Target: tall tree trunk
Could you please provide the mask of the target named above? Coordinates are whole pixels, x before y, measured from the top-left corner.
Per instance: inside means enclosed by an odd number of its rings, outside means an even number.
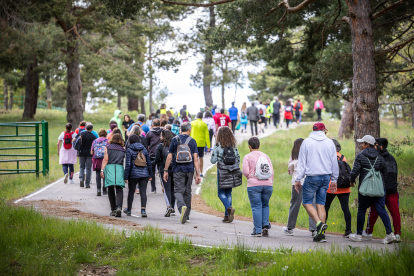
[[[67,121],[69,122],[74,126],[78,126],[80,122],[84,119],[83,114],[84,108],[82,98],[82,86],[80,74],[79,61],[79,44],[76,33],[72,29],[67,35],[67,50],[66,55],[67,77],[68,84],[67,87],[67,102],[66,106],[67,112]]]
[[[46,75],[44,79],[45,81],[46,87],[47,101],[48,109],[51,109],[52,107],[52,92],[50,80],[50,75]]]
[[[39,76],[37,70],[37,58],[35,57],[32,63],[28,65],[26,76],[26,82],[25,101],[24,105],[23,118],[33,119],[36,112],[37,104],[38,100],[39,84]]]
[[[210,106],[209,107],[213,106],[212,92],[211,89],[210,82],[211,84],[212,67],[213,59],[212,54],[209,50],[206,54],[203,71],[203,89],[205,101],[206,106]],[[214,28],[215,26],[215,10],[214,6],[210,6],[212,7],[209,7],[210,17],[210,28]]]
[[[221,84],[221,94],[222,98],[221,96],[222,100],[221,98],[222,105],[222,109],[225,109],[225,85],[223,81]]]
[[[7,112],[8,109],[8,84],[5,79],[3,83],[4,85],[4,107]]]
[[[396,128],[398,128],[398,123],[397,106],[395,105],[393,106],[391,106],[392,111],[394,118],[394,123]]]
[[[345,136],[346,140],[350,138],[353,130],[354,130],[354,116],[352,104],[353,103],[353,99],[351,97],[349,101],[345,100],[344,105],[343,112],[341,120],[341,124],[339,130],[338,136],[341,138]]]
[[[353,104],[355,128],[354,140],[355,142],[355,154],[358,154],[361,150],[359,143],[355,140],[361,138],[365,135],[370,135],[374,137],[380,137],[380,130],[378,94],[376,79],[375,63],[374,56],[375,58],[373,39],[372,21],[370,17],[371,9],[371,0],[347,0],[349,12],[350,25],[352,40],[353,68]]]
[[[144,97],[142,97],[140,98],[141,114],[147,115],[146,114],[145,101]]]
[[[138,98],[134,97],[128,97],[128,111],[138,111]]]
[[[9,99],[10,97],[9,102],[9,110],[12,110],[13,106],[13,89],[12,85],[9,85],[9,93],[10,91],[9,96],[10,94]]]
[[[121,109],[121,96],[118,91],[117,96],[117,107],[120,111]]]
[[[149,77],[150,81],[149,88],[149,101],[150,113],[155,113],[155,109],[153,105],[153,77],[152,58],[152,43],[150,40],[149,45]]]
[[[412,128],[414,128],[414,102],[412,102],[411,105],[411,109],[412,123]]]

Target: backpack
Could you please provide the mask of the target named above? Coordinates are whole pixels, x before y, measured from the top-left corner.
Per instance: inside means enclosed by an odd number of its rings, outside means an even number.
[[[184,144],[183,145],[178,135],[177,137],[178,147],[177,146],[176,161],[178,163],[188,163],[192,162],[192,156],[191,151],[188,145],[192,138],[190,137],[187,138]]]
[[[69,132],[71,133],[66,133],[64,134],[63,143],[64,148],[68,150],[72,148],[72,136],[74,132]]]
[[[259,114],[262,115],[264,114],[263,109],[260,108],[259,110]]]
[[[385,195],[383,183],[382,178],[380,172],[375,170],[375,164],[378,158],[377,156],[373,166],[371,163],[369,159],[367,158],[371,167],[371,169],[367,169],[365,168],[363,169],[368,170],[368,173],[362,182],[360,186],[359,191],[363,196],[376,197],[382,197]]]
[[[80,134],[81,134],[80,131],[79,133],[76,137],[75,141],[73,143],[73,148],[79,152],[82,150],[82,138]]]
[[[300,111],[301,104],[300,103],[296,103],[295,107],[295,111],[298,111],[296,112]]]
[[[344,157],[343,154],[339,159],[338,157],[338,162],[339,174],[337,182],[337,188],[349,188],[350,186],[350,175],[351,169],[347,162],[343,161]]]
[[[222,157],[224,164],[228,165],[232,165],[236,163],[236,157],[234,148],[230,147],[227,147],[223,149],[223,157]]]
[[[266,157],[260,156],[256,163],[255,176],[257,179],[261,180],[265,180],[269,179],[272,175],[273,172],[272,171],[268,161]]]
[[[134,161],[134,165],[138,167],[146,167],[147,165],[146,158],[144,154],[143,155],[142,150],[137,152],[137,156],[135,160]]]
[[[167,159],[169,154],[169,147],[164,147],[163,145],[162,153],[163,157],[163,161],[166,162]],[[170,166],[167,168],[163,168],[166,169],[171,169],[172,167],[172,162],[170,162]],[[164,164],[165,166],[165,163]]]
[[[286,106],[285,111],[287,112],[291,112],[292,110],[292,106]]]
[[[187,116],[181,120],[184,122],[182,123],[189,122],[189,120]]]
[[[320,103],[318,101],[316,104],[317,109],[320,109]]]
[[[241,112],[241,118],[244,119],[246,118],[246,114],[243,110],[243,112]]]
[[[94,158],[97,159],[103,159],[104,157],[105,149],[107,145],[108,141],[106,138],[105,140],[104,140],[100,142],[95,142],[94,145],[93,149],[94,151]]]

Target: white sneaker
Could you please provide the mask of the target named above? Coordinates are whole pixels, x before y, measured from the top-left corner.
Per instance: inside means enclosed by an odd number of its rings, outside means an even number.
[[[69,182],[70,184],[74,184],[74,183],[73,179],[70,179]]]
[[[311,237],[316,237],[317,233],[317,231],[315,230],[313,231],[311,231]]]
[[[356,234],[351,234],[349,235],[349,239],[356,242],[361,242],[363,239],[362,235],[358,235],[355,233]]]
[[[293,236],[293,230],[290,230],[286,227],[282,227],[284,228],[282,229],[285,234],[289,236]]]
[[[390,233],[389,235],[386,235],[385,239],[383,241],[384,244],[389,244],[393,243],[396,239],[394,233]]]
[[[66,173],[64,179],[64,184],[67,184],[69,175],[70,174]]]
[[[401,242],[401,238],[399,234],[396,234],[395,237],[395,243],[400,243]]]
[[[364,231],[363,230],[362,235],[363,239],[367,241],[371,241],[372,239],[372,234],[368,234]]]

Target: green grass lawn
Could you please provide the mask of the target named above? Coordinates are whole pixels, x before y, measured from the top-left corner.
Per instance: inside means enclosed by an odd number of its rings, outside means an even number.
[[[271,158],[275,173],[273,194],[270,200],[270,221],[280,223],[287,223],[288,213],[291,195],[291,177],[287,172],[287,166],[294,140],[298,138],[306,138],[309,136],[311,125],[304,125],[289,131],[281,131],[261,140],[261,145],[260,150],[264,152]],[[414,240],[414,196],[413,198],[414,186],[413,182],[414,176],[414,149],[412,145],[406,145],[401,148],[403,153],[399,156],[395,156],[398,164],[399,174],[402,178],[400,181],[400,209],[402,216],[402,237],[408,240]],[[224,212],[224,208],[221,202],[217,196],[216,167],[208,173],[203,182],[202,191],[202,197],[208,205],[217,210]],[[396,130],[391,122],[384,121],[381,125],[381,129],[382,137],[386,137],[391,141],[395,140],[400,141],[405,137],[409,136],[414,143],[414,130],[410,128],[409,124],[401,125]],[[236,214],[248,217],[252,216],[246,188],[246,179],[243,179],[243,186],[233,189],[233,206],[236,210]],[[345,223],[339,201],[335,200],[331,206],[328,223],[329,226],[328,231],[337,232],[343,232],[345,229]],[[353,140],[347,140],[341,139],[340,141],[342,148],[341,153],[346,157],[351,167],[355,158],[354,144]],[[325,123],[329,130],[328,137],[333,138],[338,134],[339,122],[335,121]],[[307,228],[308,226],[308,215],[302,207],[298,219],[297,226]],[[374,236],[379,237],[385,237],[385,230],[379,218],[375,227]],[[352,230],[356,231],[356,223],[357,207],[350,208],[352,216]],[[238,148],[242,157],[249,153],[247,142],[243,142]],[[350,206],[358,195],[357,188],[353,188],[350,198]]]

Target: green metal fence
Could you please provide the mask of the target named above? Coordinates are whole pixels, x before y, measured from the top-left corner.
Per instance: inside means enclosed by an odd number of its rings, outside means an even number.
[[[7,163],[16,162],[16,169],[4,169],[0,168],[0,175],[30,173],[36,173],[36,176],[39,176],[39,173],[43,173],[43,175],[47,175],[49,171],[49,153],[48,130],[48,122],[44,121],[38,122],[22,122],[0,123],[0,128],[14,128],[13,133],[5,135],[0,135],[0,142],[7,142],[8,147],[3,145],[6,143],[0,143],[0,151],[13,150],[13,154],[0,154],[0,157],[19,157],[16,159],[0,159],[0,163]],[[20,162],[35,162],[35,169],[20,169]],[[34,146],[11,147],[10,145],[16,142],[23,142],[34,143]],[[34,149],[34,154],[18,154],[19,150],[25,150],[28,149]],[[22,134],[21,128],[26,128],[33,129],[34,133]],[[42,162],[42,170],[40,170],[40,162]],[[40,156],[40,149],[42,152],[42,156]]]

